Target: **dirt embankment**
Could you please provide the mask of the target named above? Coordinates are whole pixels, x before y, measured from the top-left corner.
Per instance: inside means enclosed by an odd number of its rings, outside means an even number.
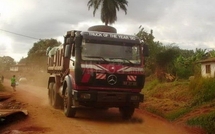
[[[214,132],[213,119],[215,115],[214,113],[215,109],[214,104],[215,100],[209,101],[202,103],[198,100],[204,100],[200,98],[205,96],[204,95],[201,91],[194,91],[189,87],[191,82],[187,81],[180,81],[161,83],[155,80],[150,80],[147,84],[143,92],[146,95],[144,105],[143,103],[144,108],[153,113],[169,120],[175,124],[177,124],[189,126],[188,124],[198,127],[203,130],[204,129],[209,133]],[[212,124],[212,127],[208,127],[211,126]]]

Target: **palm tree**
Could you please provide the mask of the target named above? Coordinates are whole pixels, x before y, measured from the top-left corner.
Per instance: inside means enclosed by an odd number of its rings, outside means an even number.
[[[94,8],[93,15],[95,16],[96,11],[99,7],[100,5],[102,6],[101,9],[101,19],[104,24],[105,22],[105,25],[112,24],[117,20],[117,13],[116,11],[120,9],[122,9],[125,13],[126,14],[127,14],[127,10],[126,6],[128,5],[128,1],[126,0],[89,0],[87,6],[88,4],[88,8],[89,10],[92,6]]]

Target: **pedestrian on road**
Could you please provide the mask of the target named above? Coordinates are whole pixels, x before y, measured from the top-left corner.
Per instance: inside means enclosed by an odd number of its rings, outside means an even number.
[[[4,81],[4,76],[2,74],[1,80],[3,84]]]
[[[16,91],[16,78],[14,74],[13,77],[11,79],[11,85],[14,91]]]

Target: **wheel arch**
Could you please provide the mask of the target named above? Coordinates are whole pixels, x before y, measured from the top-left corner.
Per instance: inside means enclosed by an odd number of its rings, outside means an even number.
[[[70,92],[73,90],[70,90],[74,88],[73,87],[72,81],[73,79],[71,75],[67,75],[64,80],[63,84],[63,88],[62,95],[66,94],[65,93],[66,88],[68,87]]]

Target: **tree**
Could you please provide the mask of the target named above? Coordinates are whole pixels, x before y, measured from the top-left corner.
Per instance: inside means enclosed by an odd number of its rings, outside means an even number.
[[[210,56],[207,57],[215,57],[215,50],[211,50],[206,53]]]
[[[196,75],[196,76],[200,75],[201,71],[200,68],[200,64],[198,62],[201,60],[208,58],[208,56],[210,56],[206,51],[206,49],[200,49],[196,48],[195,52],[190,50],[189,52],[187,49],[187,54],[185,55],[181,54],[177,59],[175,63],[175,67],[177,71],[177,76],[181,78],[187,78],[192,75]]]
[[[152,29],[150,33],[146,32],[142,26],[139,27],[139,32],[136,34],[134,34],[140,38],[140,40],[141,40],[148,45],[149,53],[149,57],[146,58],[146,62],[145,66],[146,72],[147,75],[151,75],[151,74],[155,73],[157,63],[156,62],[156,55],[161,52],[164,48],[162,44],[163,43],[157,42],[155,42],[154,40],[155,36],[154,38],[153,33]]]
[[[59,46],[61,43],[54,39],[43,39],[45,40],[41,40],[33,44],[35,45],[29,50],[27,59],[26,60],[26,61],[28,65],[32,65],[39,68],[45,68],[46,66],[46,59],[47,61],[46,51],[48,47],[52,47]]]
[[[26,64],[27,60],[27,58],[22,57],[18,63],[19,64]]]
[[[15,65],[16,63],[13,58],[12,58],[9,56],[2,56],[4,57],[0,57],[0,71],[4,71],[9,70],[11,66]]]
[[[174,62],[179,55],[180,51],[179,47],[170,45],[168,46],[163,46],[164,49],[156,55],[156,74],[157,78],[161,81],[165,80],[170,81],[174,80],[175,76],[173,75],[176,73],[175,70]]]
[[[95,14],[100,5],[102,6],[101,9],[101,21],[106,24],[104,25],[113,24],[117,19],[117,10],[119,11],[121,8],[125,13],[126,14],[127,14],[127,10],[126,6],[128,5],[128,1],[126,0],[89,0],[87,6],[88,4],[88,7],[89,11],[92,6],[94,9],[93,14],[95,17]]]
[[[148,44],[149,52],[149,57],[146,58],[145,68],[147,76],[148,75],[150,75],[155,74],[159,80],[165,79],[165,74],[177,75],[175,76],[180,77],[182,76],[184,78],[191,74],[192,74],[191,67],[186,67],[182,68],[181,63],[182,65],[181,61],[182,61],[179,55],[183,56],[184,57],[189,57],[193,55],[192,51],[186,50],[181,50],[178,46],[177,48],[177,44],[173,43],[168,45],[164,45],[160,42],[158,41],[154,41],[155,37],[154,38],[153,33],[152,29],[150,33],[146,32],[142,26],[139,27],[139,31],[136,35],[145,43]]]

